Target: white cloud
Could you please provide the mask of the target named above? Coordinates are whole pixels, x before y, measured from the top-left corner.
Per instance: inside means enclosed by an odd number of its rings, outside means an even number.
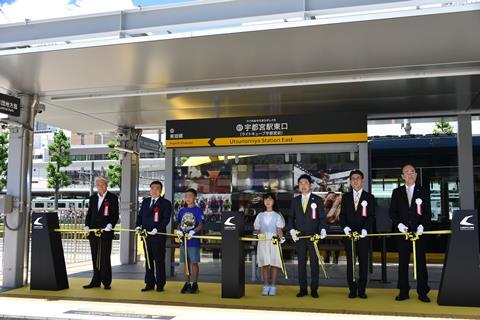
[[[17,0],[11,4],[6,3],[0,6],[0,23],[6,23],[25,22],[25,19],[33,20],[38,20],[78,15],[129,9],[135,7],[132,0],[77,0],[72,3],[68,0]]]

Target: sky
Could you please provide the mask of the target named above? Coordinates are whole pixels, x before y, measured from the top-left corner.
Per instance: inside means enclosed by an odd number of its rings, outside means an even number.
[[[54,18],[76,15],[130,9],[140,6],[146,7],[151,6],[185,2],[190,2],[193,0],[0,0],[0,24],[21,22],[25,22],[26,19],[31,21]]]

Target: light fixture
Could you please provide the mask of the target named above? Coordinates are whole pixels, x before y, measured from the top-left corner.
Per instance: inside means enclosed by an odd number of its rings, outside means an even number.
[[[316,77],[308,77],[293,79],[285,79],[262,81],[257,81],[204,85],[181,87],[173,87],[151,90],[139,90],[90,93],[74,95],[68,95],[50,96],[46,98],[52,101],[72,101],[96,99],[104,99],[146,96],[164,95],[173,94],[171,95],[194,93],[222,91],[229,91],[255,89],[306,86],[330,84],[352,83],[378,81],[416,79],[425,78],[446,77],[476,75],[480,74],[480,67],[459,67],[443,70],[416,70],[400,71],[396,70],[388,71],[383,71],[337,75],[328,75]]]

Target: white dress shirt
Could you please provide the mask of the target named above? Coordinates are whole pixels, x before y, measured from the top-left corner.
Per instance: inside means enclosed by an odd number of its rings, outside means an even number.
[[[98,198],[97,209],[98,210],[100,210],[100,208],[107,193],[106,191],[103,195],[100,195],[100,193],[97,193]]]

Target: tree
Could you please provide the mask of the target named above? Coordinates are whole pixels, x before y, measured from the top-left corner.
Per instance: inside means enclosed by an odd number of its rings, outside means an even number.
[[[70,143],[69,139],[62,130],[60,130],[54,134],[54,141],[47,147],[49,148],[50,160],[46,167],[48,180],[48,187],[54,189],[54,209],[58,209],[58,205],[59,189],[62,187],[67,187],[70,183],[68,176],[63,172],[62,173],[61,168],[68,167],[72,162],[70,155]]]
[[[435,123],[435,127],[433,131],[433,134],[436,135],[444,134],[448,135],[452,135],[453,133],[453,128],[448,121],[442,120],[440,121]]]
[[[8,146],[9,140],[8,131],[3,131],[0,135],[0,191],[1,193],[6,186],[7,180],[8,158]]]
[[[115,139],[109,142],[108,143],[108,147],[112,149],[107,155],[110,160],[116,160],[116,162],[114,163],[108,164],[108,168],[107,175],[110,179],[109,180],[109,187],[120,187],[121,183],[121,179],[122,169],[121,165],[119,162],[119,153],[113,149],[118,146],[119,146],[119,143],[117,138],[115,138]]]

